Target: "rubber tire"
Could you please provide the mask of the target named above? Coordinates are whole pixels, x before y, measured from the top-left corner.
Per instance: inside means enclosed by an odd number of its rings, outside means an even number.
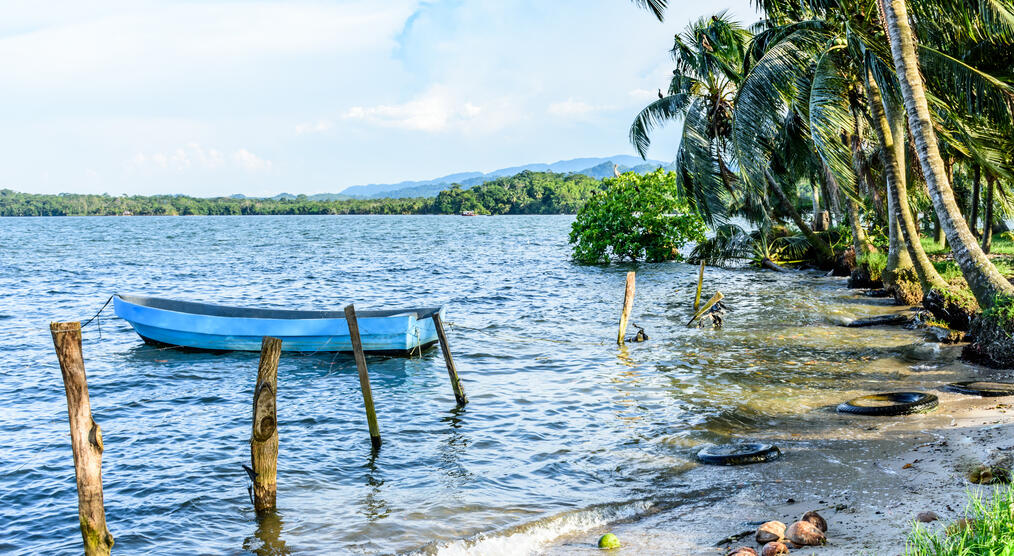
[[[938,400],[937,396],[920,392],[893,392],[859,397],[839,405],[836,410],[840,413],[869,416],[899,416],[927,412],[932,410],[938,406]],[[866,406],[854,404],[862,400],[871,400],[895,402],[891,405],[879,406]]]
[[[949,391],[967,395],[972,395],[984,397],[1002,397],[1014,395],[1014,383],[995,382],[985,381],[965,381],[948,384],[944,388]],[[1002,385],[1004,388],[975,387],[976,384],[989,385]]]
[[[751,443],[726,445],[712,445],[704,448],[698,452],[697,459],[702,463],[713,465],[723,465],[728,466],[761,463],[772,461],[780,457],[781,453],[777,446],[756,442]]]

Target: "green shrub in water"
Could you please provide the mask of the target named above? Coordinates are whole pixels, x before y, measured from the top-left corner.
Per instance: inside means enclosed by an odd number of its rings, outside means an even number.
[[[915,524],[906,542],[905,556],[1014,556],[1014,488],[1008,485],[995,489],[991,500],[986,501],[978,494],[971,493],[965,520],[951,525],[944,531],[933,533],[923,524]]]
[[[676,174],[659,170],[642,176],[632,173],[606,180],[607,189],[588,200],[578,213],[569,237],[575,261],[587,264],[601,264],[615,260],[658,262],[683,259],[679,249],[688,243],[704,241],[706,228],[701,218],[693,211],[688,202],[677,194]]]

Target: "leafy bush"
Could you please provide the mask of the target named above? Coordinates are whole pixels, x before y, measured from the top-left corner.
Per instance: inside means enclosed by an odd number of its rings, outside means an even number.
[[[579,211],[569,237],[575,261],[588,264],[609,263],[612,259],[654,262],[683,259],[679,249],[689,242],[703,242],[706,229],[703,221],[691,208],[687,201],[677,195],[676,174],[659,170],[642,176],[627,172],[619,177],[606,180],[607,188],[604,192],[592,196]]]

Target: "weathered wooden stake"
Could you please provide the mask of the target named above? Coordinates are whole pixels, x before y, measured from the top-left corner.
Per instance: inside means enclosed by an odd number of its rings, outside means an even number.
[[[253,475],[253,496],[255,511],[260,512],[274,509],[276,505],[276,484],[278,448],[276,397],[277,389],[277,369],[280,356],[282,340],[271,337],[263,337],[261,353],[253,399],[252,435],[250,440]]]
[[[354,306],[350,303],[344,310],[351,338],[363,396],[372,445],[374,450],[381,448],[381,439],[370,386],[365,357],[362,346]]]
[[[458,376],[439,313],[435,313],[432,317],[436,330],[443,355],[453,390],[458,406],[462,407],[466,405],[468,401]]]
[[[635,272],[632,271],[627,273],[624,300],[619,327],[618,336],[617,340],[619,345],[625,345],[624,337],[627,329],[629,316],[632,309],[635,291]]]
[[[713,306],[724,298],[724,296],[721,292],[717,292],[699,311],[697,311],[693,317],[687,324],[688,327],[692,325],[694,321],[695,321],[702,316]]]
[[[114,540],[107,527],[104,508],[101,468],[103,447],[101,429],[92,418],[82,351],[80,322],[52,322],[50,327],[65,386],[78,495],[79,518],[86,556],[110,555]]]
[[[702,259],[700,266],[699,277],[697,285],[695,299],[693,309],[695,312],[699,310],[701,296],[705,265],[705,263]]]

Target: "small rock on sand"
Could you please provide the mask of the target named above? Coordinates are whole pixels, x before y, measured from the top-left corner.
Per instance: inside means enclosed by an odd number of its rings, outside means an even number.
[[[780,541],[785,537],[786,525],[779,521],[770,521],[761,525],[757,530],[755,539],[756,538],[757,543],[763,545],[772,542]]]
[[[824,533],[815,525],[808,521],[798,521],[789,526],[786,532],[786,537],[794,544],[805,546],[815,546],[824,544],[826,540]]]
[[[763,546],[760,556],[775,556],[789,554],[790,550],[786,544],[779,542],[769,542]]]
[[[926,512],[921,512],[916,516],[917,521],[924,523],[928,523],[939,520],[939,516],[934,512],[928,511]]]
[[[809,511],[805,513],[801,519],[801,521],[805,521],[810,523],[818,528],[823,532],[826,533],[828,529],[826,521],[820,514],[815,511]]]

